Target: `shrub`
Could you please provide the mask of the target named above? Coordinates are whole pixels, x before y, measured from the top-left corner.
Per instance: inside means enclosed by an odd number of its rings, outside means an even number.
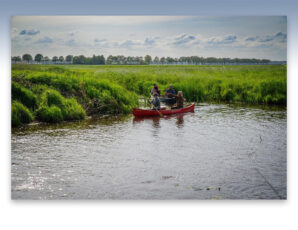
[[[33,110],[36,108],[37,104],[37,99],[35,95],[29,90],[22,86],[18,83],[12,81],[12,100],[17,100],[19,101],[27,107],[32,109]]]
[[[74,98],[68,99],[64,98],[58,91],[50,89],[48,89],[42,94],[41,99],[40,107],[37,111],[36,113],[39,120],[52,123],[60,122],[64,120],[74,120],[83,119],[86,115],[86,114],[81,105],[80,106]]]
[[[28,108],[19,102],[15,101],[13,101],[12,104],[11,114],[11,118],[12,126],[15,127],[24,124],[30,123],[34,118],[32,114]]]
[[[38,120],[51,123],[55,123],[63,121],[63,116],[60,108],[55,105],[51,105],[50,107],[48,106],[44,106],[39,108],[36,112]]]
[[[73,98],[69,99],[66,99],[65,104],[67,112],[65,119],[66,120],[77,120],[84,119],[86,115],[86,113],[82,106],[78,104],[76,100]]]

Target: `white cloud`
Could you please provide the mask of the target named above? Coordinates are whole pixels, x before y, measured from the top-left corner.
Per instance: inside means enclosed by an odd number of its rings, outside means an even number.
[[[105,39],[99,39],[95,38],[94,41],[94,43],[102,43],[108,41]]]
[[[71,36],[72,37],[76,35],[77,33],[78,35],[78,31],[70,31],[72,32],[68,32],[68,36]]]
[[[107,55],[111,54],[115,55],[119,54],[128,55],[143,56],[147,54],[154,56],[171,56],[175,57],[193,55],[216,55],[220,56],[225,55],[236,55],[240,57],[250,53],[252,55],[256,49],[259,49],[259,54],[266,58],[278,48],[285,58],[287,41],[286,27],[282,27],[275,25],[276,30],[271,28],[267,30],[266,26],[262,32],[258,29],[245,30],[244,32],[237,27],[229,26],[216,30],[222,24],[220,20],[210,20],[206,18],[202,21],[197,17],[155,16],[37,16],[15,16],[12,21],[11,35],[12,41],[12,55],[19,55],[25,52],[41,52],[45,55],[59,55],[63,53],[68,54],[80,54],[89,55],[93,53],[103,54]],[[278,31],[275,33],[266,33],[266,31]],[[234,23],[233,19],[229,19],[232,25]],[[217,27],[213,26],[217,22]],[[252,26],[249,28],[257,28]]]
[[[196,38],[195,36],[190,34],[184,34],[186,33],[179,35],[176,37],[175,37],[173,42],[171,43],[174,45],[182,45],[192,42],[190,41],[194,41]]]
[[[28,30],[24,29],[20,31],[19,35],[26,35],[33,36],[38,34],[41,32],[37,29],[32,29]]]
[[[261,36],[249,37],[245,39],[245,41],[252,42],[257,42],[264,43],[276,41],[277,42],[282,42],[282,43],[287,41],[287,34],[286,34],[282,32],[277,32],[279,33],[269,35]]]
[[[144,45],[147,46],[154,46],[156,42],[156,39],[152,38],[146,38],[144,42]]]
[[[224,45],[231,44],[237,42],[237,36],[235,35],[225,35],[227,36],[223,36],[213,37],[209,38],[207,42],[210,45]]]
[[[37,44],[46,44],[53,43],[53,39],[49,37],[45,37],[41,38],[34,42]]]

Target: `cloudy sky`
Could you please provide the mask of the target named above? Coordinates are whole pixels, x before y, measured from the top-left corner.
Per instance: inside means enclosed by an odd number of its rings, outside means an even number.
[[[256,58],[265,58],[273,60],[286,60],[287,50],[287,18],[282,16],[268,17],[210,17],[188,16],[14,16],[11,20],[11,56],[21,55],[25,53],[35,54],[40,53],[46,56],[65,56],[69,54],[90,56],[94,54],[136,56],[144,56],[148,54],[152,56],[170,56],[175,57],[196,55],[205,57]]]

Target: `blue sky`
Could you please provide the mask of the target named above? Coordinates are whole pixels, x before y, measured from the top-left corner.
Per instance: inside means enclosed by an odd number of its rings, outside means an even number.
[[[11,56],[29,53],[33,55],[40,53],[48,57],[72,54],[90,56],[94,54],[136,56],[144,56],[148,54],[152,56],[170,56],[175,57],[196,55],[205,57],[258,58],[265,58],[273,60],[286,60],[287,54],[287,18],[283,16],[215,17],[204,16],[12,16],[11,21]]]

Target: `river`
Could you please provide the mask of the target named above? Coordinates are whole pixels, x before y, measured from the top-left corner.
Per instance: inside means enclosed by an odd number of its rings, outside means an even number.
[[[132,115],[117,117],[90,118],[79,122],[68,122],[55,125],[35,124],[12,130],[11,143],[11,199],[159,199],[287,199],[287,113],[285,108],[267,107],[251,107],[235,105],[215,104],[197,104],[195,112],[160,118],[135,119]]]

